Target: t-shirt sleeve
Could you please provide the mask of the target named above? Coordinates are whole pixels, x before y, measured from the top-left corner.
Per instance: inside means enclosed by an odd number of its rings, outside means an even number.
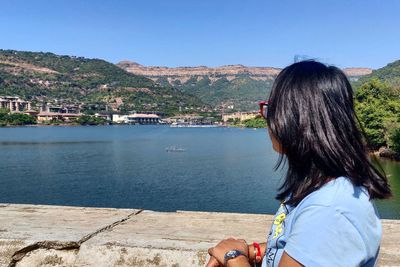
[[[284,250],[287,254],[303,265],[308,267],[319,266],[329,267],[330,266],[359,266],[365,258],[366,254],[366,248],[361,236],[355,226],[343,215],[331,207],[321,206],[310,206],[303,209],[294,215],[292,227],[287,237],[287,241]]]

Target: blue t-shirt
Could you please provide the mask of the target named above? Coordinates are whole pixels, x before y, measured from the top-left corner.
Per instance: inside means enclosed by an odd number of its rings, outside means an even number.
[[[329,182],[321,188],[305,197],[296,207],[282,204],[275,216],[267,241],[266,253],[262,263],[262,267],[277,266],[284,251],[298,262],[305,266],[321,266],[325,267],[334,266],[375,266],[377,259],[382,232],[381,225],[374,205],[369,199],[368,193],[364,187],[358,187],[353,185],[350,180],[344,177],[340,177]]]

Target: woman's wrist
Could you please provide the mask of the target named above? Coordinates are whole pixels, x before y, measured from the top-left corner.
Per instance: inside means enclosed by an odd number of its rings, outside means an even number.
[[[245,255],[241,255],[233,259],[228,260],[226,266],[227,267],[249,267],[251,266],[249,262],[249,257],[248,259]]]
[[[264,256],[266,247],[266,243],[259,243],[255,242],[249,245],[248,246],[248,260],[251,266],[256,266],[255,264],[259,265],[262,261],[262,259]]]
[[[254,247],[251,243],[251,245],[248,245],[248,261],[251,263],[253,263],[255,258],[254,257]]]

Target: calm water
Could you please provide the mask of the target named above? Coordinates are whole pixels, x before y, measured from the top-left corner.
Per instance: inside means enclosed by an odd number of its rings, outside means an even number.
[[[163,211],[186,210],[239,212],[252,213],[274,213],[279,203],[273,199],[283,172],[274,172],[273,168],[278,156],[272,149],[265,130],[260,130],[229,128],[170,128],[166,126],[102,126],[100,127],[38,127],[4,128],[0,129],[0,202],[131,208],[140,208]],[[383,218],[400,218],[400,200],[395,199],[377,203]],[[396,194],[400,196],[400,164],[383,160],[383,167],[391,174],[390,179]],[[176,153],[166,152],[165,147],[174,146],[185,148],[186,152]]]

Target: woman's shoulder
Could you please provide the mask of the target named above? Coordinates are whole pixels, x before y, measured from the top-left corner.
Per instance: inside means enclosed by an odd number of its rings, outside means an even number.
[[[328,183],[318,190],[310,194],[300,202],[294,210],[294,217],[300,216],[301,214],[314,209],[323,216],[324,211],[330,210],[330,214],[334,213],[348,221],[356,228],[363,232],[367,232],[372,230],[377,233],[381,231],[381,227],[378,213],[374,204],[370,199],[367,191],[364,187],[354,185],[348,177],[338,177]]]
[[[310,194],[299,203],[292,211],[290,222],[291,230],[294,224],[301,228],[308,224],[315,224],[319,226],[323,225],[329,229],[329,231],[338,235],[344,233],[355,238],[359,237],[369,255],[374,255],[381,239],[381,225],[377,211],[374,205],[370,200],[367,190],[362,187],[353,185],[350,179],[343,177],[337,177],[318,190]]]
[[[369,195],[367,191],[364,187],[354,185],[349,178],[341,176],[334,179],[329,182],[319,189],[313,192],[306,197],[298,204],[298,208],[303,208],[314,205],[323,206],[329,207],[335,209],[339,212],[345,212],[349,210],[353,210],[355,208],[370,207],[374,207],[370,200]]]

